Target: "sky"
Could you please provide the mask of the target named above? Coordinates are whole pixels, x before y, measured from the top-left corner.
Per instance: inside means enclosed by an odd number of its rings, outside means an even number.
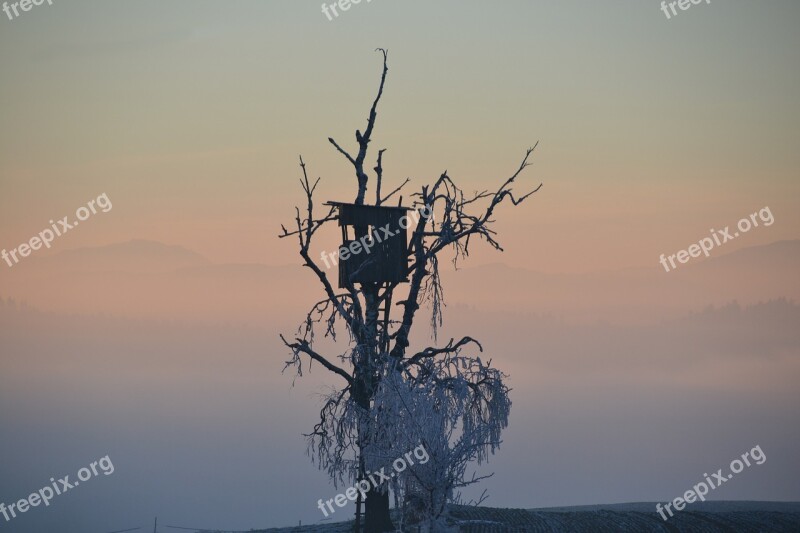
[[[769,459],[714,495],[718,499],[800,501],[797,402],[800,398],[800,287],[796,274],[800,261],[800,105],[800,3],[792,0],[703,2],[667,20],[658,2],[387,0],[363,1],[329,21],[316,1],[53,0],[10,20],[0,11],[0,250],[10,251],[104,194],[110,205],[12,266],[0,261],[0,500],[7,503],[108,453],[117,469],[8,525],[0,518],[0,531],[74,531],[102,533],[152,523],[239,530],[319,521],[316,500],[336,491],[308,460],[302,435],[315,423],[319,394],[335,382],[320,371],[296,381],[280,372],[287,357],[277,335],[294,329],[319,293],[297,255],[295,240],[276,237],[303,201],[299,155],[319,182],[317,201],[351,201],[356,193],[353,170],[327,139],[353,150],[377,90],[382,57],[376,48],[387,48],[389,73],[367,166],[384,147],[384,191],[410,178],[403,201],[445,171],[466,191],[494,189],[517,169],[528,147],[539,144],[514,191],[542,189],[516,208],[504,203],[495,218],[503,253],[477,243],[461,271],[446,268],[445,336],[478,335],[513,385],[511,422],[492,467],[490,506],[526,507],[668,500],[759,443]],[[671,255],[767,207],[775,222],[754,228],[669,273],[659,264],[661,254]],[[338,231],[323,233],[314,252],[335,249]],[[421,329],[415,343],[431,343],[429,331]]]
[[[376,2],[357,4],[330,22],[314,2],[176,2],[75,2],[44,5],[14,20],[2,20],[3,82],[0,86],[0,184],[0,243],[10,249],[105,191],[114,203],[113,217],[71,234],[64,246],[81,247],[140,237],[189,247],[217,262],[291,263],[293,252],[273,239],[300,198],[298,156],[303,155],[313,176],[323,177],[319,194],[338,201],[354,180],[346,161],[326,142],[329,135],[352,147],[354,130],[363,127],[381,72],[377,46],[388,48],[390,73],[373,144],[388,149],[384,163],[388,184],[411,178],[415,190],[446,169],[468,190],[488,186],[514,171],[528,146],[541,142],[520,189],[545,183],[532,205],[503,219],[500,227],[512,238],[525,239],[525,246],[508,247],[504,262],[551,272],[652,265],[655,257],[701,239],[710,228],[729,224],[768,204],[779,221],[767,235],[754,233],[734,247],[796,237],[798,109],[793,98],[800,87],[795,26],[800,7],[792,1],[774,1],[768,6],[744,1],[699,5],[668,20],[655,3],[539,2]],[[495,261],[489,253],[474,260]]]

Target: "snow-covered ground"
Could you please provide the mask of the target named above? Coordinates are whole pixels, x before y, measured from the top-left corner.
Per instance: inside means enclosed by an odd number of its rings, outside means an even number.
[[[665,523],[655,511],[656,502],[647,502],[538,509],[510,509],[479,507],[451,507],[452,521],[457,524],[453,530],[469,533],[532,532],[568,533],[625,532],[673,532],[677,531],[706,532],[777,532],[795,533],[800,531],[800,502],[707,501],[703,503],[692,504],[692,508],[679,512]],[[352,532],[352,522],[340,522],[333,524],[304,526],[262,530],[253,533],[347,533]]]

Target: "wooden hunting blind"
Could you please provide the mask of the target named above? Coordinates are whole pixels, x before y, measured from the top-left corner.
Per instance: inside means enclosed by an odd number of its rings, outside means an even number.
[[[345,288],[348,279],[353,283],[394,283],[407,281],[406,272],[408,265],[407,231],[400,222],[411,208],[352,204],[328,201],[327,205],[337,206],[339,225],[342,230],[342,242],[339,255],[339,288]],[[401,222],[408,227],[408,218]]]

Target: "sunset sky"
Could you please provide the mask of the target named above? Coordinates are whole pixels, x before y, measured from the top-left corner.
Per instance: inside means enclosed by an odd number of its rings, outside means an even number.
[[[322,176],[321,199],[350,200],[354,181],[349,165],[327,142],[328,135],[351,147],[355,128],[363,128],[381,71],[376,46],[389,48],[389,78],[372,149],[386,147],[386,182],[398,184],[408,176],[416,189],[446,170],[468,190],[493,186],[513,171],[529,145],[542,141],[519,189],[545,184],[531,204],[504,218],[499,226],[508,244],[503,262],[551,272],[657,265],[658,254],[671,253],[767,205],[773,210],[777,223],[727,245],[731,249],[796,237],[800,222],[797,142],[800,112],[794,97],[800,89],[798,3],[788,0],[759,4],[742,0],[698,6],[667,21],[656,3],[643,2],[387,2],[361,3],[330,22],[314,2],[236,1],[134,2],[61,2],[33,10],[0,26],[2,81],[0,88],[0,246],[12,248],[105,191],[113,201],[114,211],[62,239],[52,251],[142,238],[185,246],[217,262],[293,263],[292,250],[273,238],[300,199],[298,155],[303,155],[313,176]],[[476,263],[500,260],[496,255],[477,255]]]

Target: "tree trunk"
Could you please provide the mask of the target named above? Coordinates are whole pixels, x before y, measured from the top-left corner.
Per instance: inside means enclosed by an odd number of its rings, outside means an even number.
[[[390,513],[390,504],[389,491],[382,493],[371,491],[367,492],[365,508],[365,514],[364,529],[365,533],[381,533],[395,531],[395,528],[391,520]]]
[[[388,487],[384,493],[371,490],[367,492],[364,507],[364,533],[381,533],[395,531],[390,514],[390,501]],[[378,324],[378,284],[362,284],[365,301],[365,325],[372,344],[365,350],[365,356],[369,358],[379,356],[379,346],[380,342]],[[371,396],[376,388],[375,377],[371,370],[373,364],[366,364],[368,371],[358,376],[357,380],[360,386],[356,388],[354,398],[362,408],[369,410],[371,402]]]

